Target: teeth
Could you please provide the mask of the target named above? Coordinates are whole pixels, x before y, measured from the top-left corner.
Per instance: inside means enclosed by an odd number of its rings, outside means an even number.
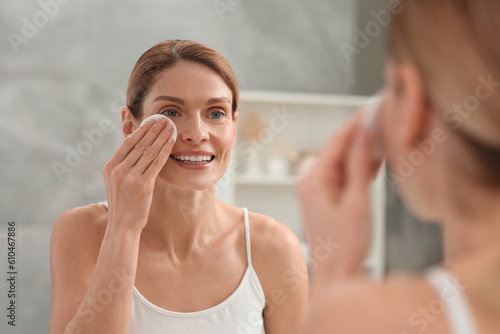
[[[207,162],[211,160],[212,158],[212,156],[184,156],[172,155],[172,157],[176,160],[182,161],[185,162]]]

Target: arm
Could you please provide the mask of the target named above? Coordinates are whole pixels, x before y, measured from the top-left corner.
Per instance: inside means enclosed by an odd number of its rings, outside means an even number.
[[[173,147],[173,140],[169,138],[173,130],[171,126],[165,128],[166,121],[153,123],[146,123],[128,136],[105,166],[103,170],[109,207],[104,235],[100,244],[95,235],[98,231],[93,215],[79,208],[65,213],[59,217],[54,228],[51,243],[51,265],[53,294],[51,318],[51,333],[93,333],[124,334],[129,332],[132,296],[137,264],[140,235],[147,222],[156,177],[166,162]]]
[[[101,246],[91,233],[100,233],[96,228],[89,228],[93,224],[88,220],[92,215],[82,212],[87,209],[77,208],[63,213],[59,218],[54,226],[51,243],[52,304],[50,333],[127,333],[130,320],[131,303],[137,263],[140,234],[136,231],[125,231],[106,229]]]
[[[362,265],[368,253],[371,239],[371,217],[368,186],[380,166],[380,161],[373,161],[371,153],[372,144],[370,134],[360,128],[361,115],[356,115],[348,124],[332,137],[330,141],[326,144],[316,164],[309,174],[300,181],[298,188],[304,223],[307,230],[311,252],[318,264],[313,283],[316,288],[332,280],[342,280],[360,276],[363,272]],[[334,250],[324,256],[324,243],[335,245]]]
[[[296,236],[289,228],[268,218],[265,223],[260,226],[257,240],[253,241],[252,255],[254,259],[254,266],[258,271],[260,280],[262,284],[266,298],[266,304],[263,315],[266,334],[290,334],[299,333],[300,327],[305,319],[308,303],[308,289],[309,283],[307,269],[300,244]]]
[[[340,290],[351,281],[363,277],[362,264],[368,253],[371,237],[371,219],[368,186],[380,165],[380,161],[371,160],[372,139],[369,133],[360,127],[361,118],[358,114],[328,142],[312,171],[299,182],[298,191],[305,225],[307,229],[312,256],[317,264],[314,274],[310,315],[303,333],[322,332],[328,332],[334,329],[332,322],[333,317],[343,323],[353,320],[353,325],[362,326],[355,318],[344,313],[340,299],[324,301],[326,290],[333,285]],[[325,243],[335,245],[332,252],[325,253],[322,249]],[[337,318],[329,312],[335,309],[336,314],[344,314]],[[331,306],[325,309],[326,304]]]
[[[399,275],[387,276],[382,283],[370,282],[362,270],[362,264],[369,250],[371,230],[371,218],[368,191],[368,186],[381,164],[372,158],[373,136],[360,126],[360,115],[357,115],[327,143],[318,162],[309,175],[302,179],[298,189],[305,223],[308,233],[312,253],[318,265],[314,275],[310,310],[302,333],[351,333],[386,333],[405,334],[421,332],[432,333],[448,333],[445,313],[439,302],[439,298],[424,278]],[[333,252],[327,256],[323,253],[320,259],[317,252],[325,238],[337,245]]]

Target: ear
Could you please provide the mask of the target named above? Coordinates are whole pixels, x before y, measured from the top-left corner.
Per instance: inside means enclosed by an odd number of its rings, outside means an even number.
[[[396,71],[400,79],[396,81],[397,101],[397,108],[399,115],[399,140],[404,150],[414,150],[416,147],[416,140],[421,140],[426,137],[428,123],[430,119],[428,106],[426,102],[426,97],[423,83],[418,71],[414,65],[409,63],[405,63],[398,66],[399,67]]]
[[[125,105],[122,109],[121,113],[122,123],[122,132],[125,138],[127,137],[136,130],[136,121],[131,110],[126,106]]]
[[[236,124],[239,113],[238,110],[235,110],[233,114],[235,126],[234,129],[234,139],[236,138],[237,134],[237,128]]]

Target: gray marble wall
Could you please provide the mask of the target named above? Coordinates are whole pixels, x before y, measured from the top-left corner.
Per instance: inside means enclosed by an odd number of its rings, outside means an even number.
[[[17,275],[17,315],[15,328],[6,325],[7,289],[5,278],[0,280],[0,333],[48,333],[50,300],[49,244],[52,225],[59,215],[67,209],[105,199],[102,167],[122,141],[120,114],[128,77],[136,60],[148,48],[163,40],[175,38],[195,40],[210,45],[225,55],[235,69],[242,89],[332,93],[351,93],[354,85],[353,64],[346,60],[339,47],[341,42],[350,40],[356,13],[356,1],[320,0],[313,3],[299,0],[264,0],[110,1],[45,0],[37,1],[0,0],[0,131],[1,197],[0,206],[0,266],[5,274],[7,221],[15,221],[17,225],[16,265]],[[86,133],[95,133],[96,139],[91,146],[85,146]],[[67,162],[68,151],[82,153]],[[56,173],[55,166],[65,169]]]

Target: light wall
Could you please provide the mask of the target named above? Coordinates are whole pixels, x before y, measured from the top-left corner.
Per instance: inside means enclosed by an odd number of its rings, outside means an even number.
[[[371,94],[382,86],[383,33],[372,37],[369,44],[353,57],[347,57],[342,45],[353,44],[354,28],[363,29],[367,23],[374,20],[370,10],[383,9],[386,0],[320,0],[313,2],[294,0],[97,1],[55,0],[27,1],[0,0],[0,30],[3,36],[0,40],[0,171],[1,184],[0,203],[0,232],[1,262],[5,264],[7,221],[17,221],[18,311],[16,328],[8,327],[5,320],[0,321],[0,333],[37,333],[48,332],[50,301],[49,245],[52,226],[59,215],[67,209],[104,200],[105,196],[102,167],[122,141],[120,113],[128,78],[135,62],[142,53],[155,44],[166,39],[189,39],[204,43],[220,51],[231,62],[243,90],[261,90],[342,94]],[[392,193],[388,206],[388,233],[389,267],[419,268],[438,257],[439,243],[435,228],[418,225],[406,212],[398,197]],[[0,282],[0,309],[7,305],[6,283],[2,278]],[[66,161],[68,151],[86,150],[86,156],[72,157],[71,165]],[[84,147],[88,132],[96,135],[95,145]],[[66,167],[72,171],[56,173],[53,164]],[[423,249],[429,250],[422,257],[414,257]]]
[[[69,208],[105,200],[102,167],[122,141],[120,113],[128,78],[135,62],[142,53],[155,44],[166,39],[190,39],[210,45],[225,55],[233,66],[243,90],[268,90],[343,94],[352,92],[354,86],[353,63],[348,63],[339,46],[342,41],[349,41],[356,14],[356,1],[320,0],[313,3],[299,0],[185,1],[75,1],[62,0],[20,1],[0,0],[0,32],[0,129],[2,134],[0,144],[1,183],[0,204],[1,263],[5,264],[6,222],[12,220],[17,222],[17,266],[18,272],[17,327],[7,326],[3,312],[0,333],[48,333],[50,301],[49,243],[52,226],[59,215]],[[3,278],[0,282],[0,309],[7,307],[6,283]],[[66,162],[67,152],[79,150],[87,155]],[[95,133],[95,144],[85,148],[86,132]],[[57,175],[53,166],[55,162],[72,170]],[[224,11],[214,6],[221,3],[229,4]]]

